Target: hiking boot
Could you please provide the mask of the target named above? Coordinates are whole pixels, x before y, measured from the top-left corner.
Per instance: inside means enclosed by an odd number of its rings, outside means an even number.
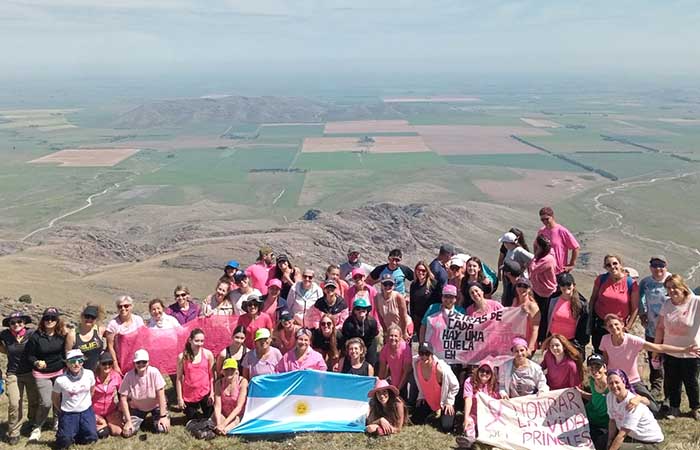
[[[692,410],[692,414],[691,415],[694,420],[699,421],[700,421],[700,408],[696,408]]]
[[[38,442],[41,437],[41,429],[42,428],[38,427],[32,430],[28,439],[29,442]]]
[[[680,417],[681,413],[680,412],[680,408],[676,407],[669,407],[668,411],[666,414],[665,418],[671,420],[675,419]]]

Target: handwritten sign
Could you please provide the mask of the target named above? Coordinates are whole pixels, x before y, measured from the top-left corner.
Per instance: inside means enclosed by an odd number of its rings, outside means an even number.
[[[444,359],[449,363],[477,364],[488,356],[496,356],[509,354],[512,339],[517,336],[524,336],[526,332],[527,320],[527,314],[521,307],[512,307],[493,312],[487,315],[476,317],[472,317],[453,311],[448,314],[441,311],[429,316],[427,320],[425,337],[426,341],[431,343],[437,355]]]
[[[478,440],[488,445],[492,445],[504,450],[529,450],[535,448],[539,450],[594,450],[588,421],[580,394],[576,389],[570,388],[504,400],[496,400],[482,393],[477,394],[477,414]]]

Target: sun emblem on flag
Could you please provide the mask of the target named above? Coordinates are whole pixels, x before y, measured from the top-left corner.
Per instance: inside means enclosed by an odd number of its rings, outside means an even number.
[[[310,408],[308,403],[304,401],[297,401],[294,406],[295,410],[295,414],[300,416],[304,415],[308,413]]]

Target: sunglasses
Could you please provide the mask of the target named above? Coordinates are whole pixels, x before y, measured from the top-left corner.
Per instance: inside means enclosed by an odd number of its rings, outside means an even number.
[[[326,286],[325,285],[325,289],[329,290],[333,291],[331,290],[336,290],[336,286],[330,285]]]
[[[100,362],[101,366],[105,367],[109,367],[113,366],[113,362]]]
[[[516,287],[519,288],[527,288],[531,287],[527,284],[523,283],[520,283],[516,284]]]
[[[326,327],[330,327],[332,326],[332,322],[322,322],[321,321],[320,326]]]
[[[54,322],[58,320],[59,319],[55,316],[47,316],[42,318],[42,320],[45,322]]]
[[[426,351],[423,351],[419,352],[419,355],[422,356],[429,356],[433,354],[431,353]]]
[[[352,310],[355,311],[366,311],[364,312],[368,311],[368,308],[360,307],[356,307]]]
[[[303,275],[303,279],[310,280],[311,280],[315,277],[311,275]]]
[[[125,305],[119,305],[118,308],[121,309],[127,309],[131,308],[132,305],[128,304],[123,304]]]
[[[382,283],[382,286],[385,287],[393,287],[394,285],[394,283],[392,282],[386,282]]]
[[[175,296],[177,298],[181,297],[185,297],[189,294],[185,293],[176,293]]]
[[[9,323],[10,326],[12,326],[20,324],[24,324],[23,320],[10,320]]]
[[[66,362],[69,364],[82,364],[84,363],[84,359],[80,358],[76,358],[78,359],[71,359]]]
[[[415,272],[420,273],[425,273],[428,271],[425,269],[421,268],[419,269],[415,269]]]
[[[617,267],[621,264],[618,262],[613,262],[611,263],[606,263],[604,266],[604,267],[609,268],[613,267]]]
[[[665,263],[661,262],[654,262],[650,264],[650,267],[658,269],[661,268],[665,268],[667,265]]]
[[[568,287],[566,288],[573,286],[573,284],[571,283],[560,283],[559,286],[562,287]]]
[[[140,366],[148,364],[148,361],[136,361],[134,364],[138,366]]]
[[[484,373],[491,374],[492,372],[490,368],[479,368],[478,371],[480,373]]]
[[[97,318],[96,316],[89,314],[83,314],[83,318],[87,320],[96,320]]]

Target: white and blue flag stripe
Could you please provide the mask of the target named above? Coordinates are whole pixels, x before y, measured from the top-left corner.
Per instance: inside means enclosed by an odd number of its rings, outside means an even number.
[[[368,411],[368,393],[375,385],[376,378],[328,372],[306,370],[279,374],[257,376],[250,381],[247,402],[242,422],[229,434],[255,434],[309,432],[363,432]]]

